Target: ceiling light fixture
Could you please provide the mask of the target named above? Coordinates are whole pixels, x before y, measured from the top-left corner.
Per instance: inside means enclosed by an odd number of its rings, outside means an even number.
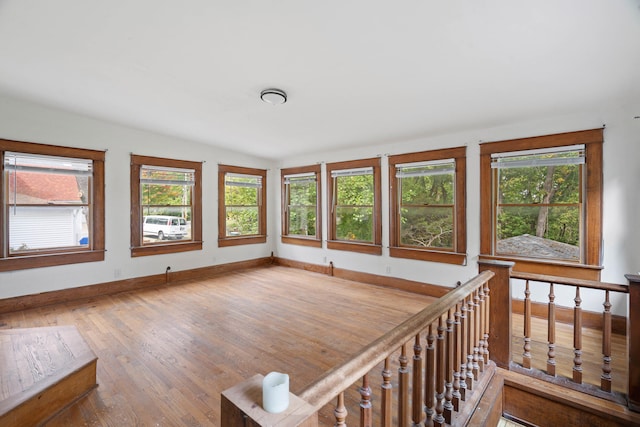
[[[281,90],[277,89],[266,89],[261,92],[261,99],[265,102],[274,105],[284,104],[287,100],[287,96],[285,92]]]

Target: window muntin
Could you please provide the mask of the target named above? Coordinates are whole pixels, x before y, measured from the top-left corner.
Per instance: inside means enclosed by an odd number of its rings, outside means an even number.
[[[193,202],[193,190],[195,183],[195,170],[149,165],[142,165],[140,169],[142,224],[143,245],[162,243],[166,239],[193,241],[190,225],[192,220]]]
[[[266,242],[266,171],[264,170],[235,166],[219,165],[219,246],[225,246],[242,244],[261,243]]]
[[[327,173],[329,181],[328,197],[330,201],[329,234],[328,248],[350,250],[374,254],[381,254],[380,191],[380,158],[370,159],[327,164]]]
[[[455,207],[455,159],[447,159],[439,161],[420,162],[396,165],[396,180],[399,190],[400,216],[399,220],[400,236],[400,246],[422,247],[454,250]]]
[[[495,218],[495,254],[500,255],[521,256],[525,257],[577,262],[582,262],[582,239],[584,216],[582,182],[584,158],[584,146],[574,146],[561,150],[536,151],[493,155],[491,166],[494,172],[495,194],[494,202]]]
[[[0,271],[7,271],[104,260],[104,151],[99,151],[6,140],[0,140],[0,221],[3,231],[0,235]]]
[[[602,170],[604,133],[603,129],[588,130],[485,143],[480,144],[480,251],[482,259],[495,259],[515,261],[514,270],[519,271],[594,280],[599,280],[602,267],[602,240],[603,178]],[[579,145],[584,146],[584,164],[580,165],[582,182],[580,183],[582,210],[580,261],[498,254],[496,241],[497,227],[495,203],[497,191],[495,179],[497,175],[491,166],[493,157],[507,155],[532,154],[530,150],[542,150],[534,154],[540,154],[545,151],[560,152]]]
[[[281,173],[282,187],[282,232],[283,242],[288,243],[316,246],[321,246],[321,220],[319,207],[320,195],[320,165],[283,169]]]
[[[137,155],[131,155],[131,256],[141,256],[198,250],[202,250],[202,163]]]

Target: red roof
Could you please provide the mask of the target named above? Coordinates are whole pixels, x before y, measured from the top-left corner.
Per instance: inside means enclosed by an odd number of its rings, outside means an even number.
[[[19,171],[14,181],[14,174],[10,172],[9,183],[9,190],[11,195],[14,191],[15,186],[17,183],[17,189],[16,194],[18,203],[36,203],[40,202],[45,203],[59,201],[70,201],[77,202],[81,201],[81,195],[76,178],[75,176],[54,174],[38,173]]]

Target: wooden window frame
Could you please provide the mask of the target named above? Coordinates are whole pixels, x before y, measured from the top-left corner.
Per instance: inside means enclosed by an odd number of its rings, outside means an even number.
[[[599,281],[602,268],[601,262],[602,242],[603,177],[603,128],[588,130],[485,143],[480,145],[480,259],[497,259],[515,262],[514,271],[535,273]],[[581,144],[585,145],[585,165],[586,169],[584,201],[585,205],[583,224],[584,230],[584,258],[582,262],[555,261],[513,256],[495,255],[493,241],[495,235],[493,204],[494,193],[493,186],[493,174],[491,168],[491,154],[538,149],[544,149]]]
[[[130,216],[131,256],[134,257],[183,252],[197,250],[202,250],[202,162],[197,162],[137,155],[131,154],[131,161],[130,175],[131,183],[131,205]],[[150,245],[143,245],[141,193],[140,172],[143,165],[172,168],[191,169],[195,171],[195,180],[192,197],[191,227],[192,239],[186,242],[180,241],[157,243]]]
[[[466,147],[450,148],[389,156],[390,226],[390,256],[395,257],[462,265],[466,265],[467,256],[466,251]],[[427,161],[445,160],[446,159],[454,159],[455,167],[454,177],[455,181],[454,220],[454,246],[452,250],[402,245],[400,235],[400,222],[401,218],[399,202],[400,198],[398,180],[396,173],[398,164]]]
[[[251,244],[256,244],[265,243],[267,238],[267,171],[262,169],[227,165],[220,164],[218,170],[218,247],[224,247]],[[233,173],[258,176],[262,179],[261,191],[260,195],[262,202],[259,206],[259,231],[257,235],[243,236],[226,236],[226,213],[225,190],[225,177],[227,173]]]
[[[327,249],[350,251],[381,256],[382,252],[381,235],[382,237],[381,210],[381,172],[380,157],[332,163],[328,163],[326,167],[327,183],[328,234]],[[373,167],[374,190],[373,225],[373,243],[357,242],[336,239],[336,221],[334,201],[334,190],[332,172],[340,170],[363,168]]]
[[[28,142],[0,139],[0,198],[2,207],[0,211],[0,223],[4,229],[0,236],[0,272],[91,262],[104,261],[105,243],[105,205],[104,174],[105,152],[96,150],[58,146]],[[23,255],[9,255],[7,251],[9,232],[9,225],[6,217],[8,210],[5,192],[8,187],[4,182],[4,154],[7,151],[30,154],[83,159],[92,160],[93,164],[92,168],[93,172],[91,189],[92,195],[90,230],[90,247],[85,249],[72,248],[65,250],[46,251],[41,254],[35,253],[30,253]]]
[[[306,166],[281,169],[281,228],[282,232],[281,239],[282,243],[316,247],[322,247],[322,225],[321,192],[322,188],[321,173],[321,169],[320,165]],[[316,233],[314,237],[309,236],[289,235],[289,228],[288,201],[285,180],[285,176],[298,174],[311,173],[315,174],[316,184],[316,223],[315,225]]]

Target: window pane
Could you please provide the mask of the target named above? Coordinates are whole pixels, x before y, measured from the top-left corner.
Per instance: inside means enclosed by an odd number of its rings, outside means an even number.
[[[316,205],[308,205],[306,206],[289,206],[289,235],[310,236],[316,236]]]
[[[337,185],[337,206],[373,206],[374,200],[374,184],[373,175],[358,175],[354,176],[344,176],[336,177]]]
[[[580,257],[580,206],[551,206],[543,205],[541,206],[503,206],[499,208],[497,219],[497,254],[579,261]],[[540,220],[544,221],[544,233],[540,235],[535,234]]]
[[[88,247],[88,239],[87,208],[83,207],[57,206],[43,207],[16,206],[10,208],[8,217],[9,221],[9,242],[10,254],[34,250],[55,249],[83,246]]]
[[[257,206],[258,202],[259,188],[255,187],[249,187],[230,185],[225,185],[225,206]]]
[[[192,240],[191,227],[191,207],[145,207],[143,219],[143,244],[156,243],[166,240]]]
[[[251,207],[231,207],[227,206],[226,211],[226,226],[227,236],[238,236],[255,235],[259,234],[259,209],[257,206]]]
[[[421,204],[440,205],[444,204],[449,205],[454,203],[454,174],[441,175],[423,176],[402,178],[400,183],[402,191],[402,204]]]
[[[453,248],[453,237],[454,207],[448,207],[413,206],[401,208],[401,222],[400,226],[401,234],[401,244],[406,245],[424,247],[447,248]]]
[[[373,207],[336,207],[336,238],[339,240],[347,240],[367,242],[373,242]]]
[[[561,166],[526,167],[503,169],[498,170],[500,204],[518,204],[525,203],[529,204],[548,203],[580,203],[580,174],[582,169],[581,165],[563,165]]]

